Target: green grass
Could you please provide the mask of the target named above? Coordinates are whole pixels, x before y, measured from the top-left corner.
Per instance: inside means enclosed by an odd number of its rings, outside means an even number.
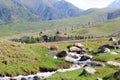
[[[120,54],[116,55],[107,53],[102,53],[104,54],[100,54],[93,57],[93,60],[98,61],[104,62],[111,61],[116,61],[120,62],[119,59],[120,61]]]
[[[70,64],[66,62],[62,59],[59,59],[55,60],[44,55],[50,52],[45,48],[44,48],[39,44],[19,44],[11,42],[7,42],[7,41],[5,42],[0,42],[0,53],[1,51],[0,58],[0,75],[3,76],[1,75],[13,76],[21,74],[24,75],[36,73],[40,71],[41,69],[54,70],[58,69],[59,68],[68,68]]]
[[[114,73],[110,74],[104,77],[103,80],[120,80],[120,77],[115,78],[113,74]]]
[[[38,67],[38,62],[42,61],[41,60],[40,57],[39,57],[32,52],[23,45],[19,45],[7,42],[5,43],[6,42],[2,42],[1,44],[0,42],[1,47],[0,45],[0,49],[2,53],[0,57],[0,62],[1,66],[0,64],[1,69],[0,72],[4,72],[4,74],[6,74],[10,76],[15,75],[22,74],[26,75],[25,74],[35,73],[34,72],[36,73],[39,69],[39,67],[36,68],[37,65]],[[32,64],[32,66],[29,65]],[[1,75],[3,75],[2,73]],[[11,74],[12,73],[14,74]]]
[[[105,76],[106,74],[110,74],[114,72],[115,72],[115,70],[111,68],[94,68],[96,69],[96,73],[94,74],[89,74],[81,75],[80,77],[81,72],[82,74],[83,69],[79,69],[74,71],[71,71],[63,73],[59,73],[55,74],[47,79],[45,80],[94,80],[99,77],[101,78]]]

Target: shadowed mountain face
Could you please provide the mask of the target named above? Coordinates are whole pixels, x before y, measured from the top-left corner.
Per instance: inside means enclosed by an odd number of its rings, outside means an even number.
[[[119,17],[120,17],[120,9],[117,10],[108,14],[108,19],[113,19]]]
[[[111,3],[108,7],[113,8],[120,8],[120,0],[115,0],[115,1]]]
[[[108,14],[108,19],[113,19],[119,17],[120,17],[120,0],[115,0],[115,1],[111,3],[108,7],[111,8],[117,8],[117,10]]]
[[[116,7],[117,11],[116,9],[115,11],[108,14],[108,19],[113,19],[119,17],[120,17],[120,0],[115,0],[115,1],[111,3],[108,7],[109,8],[114,8],[115,9]]]
[[[35,1],[31,0],[20,0],[22,3],[23,4],[33,13],[37,15],[42,16],[40,17],[44,20],[51,20],[55,19],[64,18],[76,16],[78,16],[82,10],[81,10],[69,3],[63,0],[33,0]]]
[[[46,20],[50,20],[64,18],[76,16],[78,16],[82,10],[63,0],[0,0],[0,24],[5,23],[13,22],[26,21],[31,21]]]

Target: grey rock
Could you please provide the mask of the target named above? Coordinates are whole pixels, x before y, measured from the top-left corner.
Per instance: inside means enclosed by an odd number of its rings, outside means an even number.
[[[120,66],[120,63],[113,61],[107,61],[107,64],[114,66]]]
[[[101,78],[96,78],[96,80],[104,80]]]
[[[91,66],[100,67],[104,67],[105,65],[99,62],[91,61],[92,62],[88,62],[87,61],[86,66]]]
[[[90,67],[85,67],[80,75],[81,76],[87,74],[85,73],[95,74],[96,70]]]
[[[60,51],[57,55],[57,57],[63,57],[67,56],[68,52],[64,50],[62,51]]]

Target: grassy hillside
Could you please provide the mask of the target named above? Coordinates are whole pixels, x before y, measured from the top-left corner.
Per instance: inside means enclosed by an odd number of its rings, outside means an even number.
[[[67,35],[92,35],[97,36],[110,35],[114,33],[118,33],[116,32],[120,31],[120,26],[119,28],[120,22],[120,18],[118,18],[116,19],[103,22],[96,25],[88,25],[88,22],[93,20],[92,17],[90,17],[86,19],[86,16],[82,16],[80,17],[73,18],[58,20],[48,21],[40,22],[36,22],[20,23],[14,23],[6,25],[0,25],[0,38],[16,35],[25,34],[23,35],[33,34],[34,34],[34,33],[38,35],[39,32],[41,31],[46,34],[46,33],[49,34],[54,34],[58,29],[64,36],[64,33],[67,33]]]
[[[20,75],[20,74],[22,75],[33,74],[38,72],[42,70],[43,69],[51,70],[55,70],[61,67],[61,68],[64,67],[69,67],[69,64],[64,61],[63,59],[59,59],[55,60],[51,58],[46,56],[46,54],[50,53],[51,52],[46,49],[44,44],[28,44],[30,45],[25,44],[13,43],[14,42],[2,41],[4,42],[0,42],[0,68],[1,68],[0,72],[0,76],[5,76],[3,75],[11,76]],[[47,45],[46,46],[47,48]],[[60,65],[61,64],[63,65]]]
[[[13,23],[4,25],[0,25],[0,38],[16,35],[24,34],[25,35],[32,34],[36,33],[38,36],[38,33],[42,31],[43,33],[54,34],[57,30],[61,31],[64,36],[64,33],[67,33],[67,36],[74,35],[88,35],[99,36],[108,35],[118,32],[120,29],[119,24],[120,26],[120,18],[118,18],[116,19],[103,22],[100,23],[99,21],[97,22],[98,19],[101,19],[99,17],[103,18],[100,16],[102,15],[101,12],[102,12],[106,13],[105,9],[103,10],[102,8],[99,12],[98,9],[89,9],[91,10],[89,10],[85,12],[84,12],[85,14],[79,17],[70,18],[66,19],[55,20],[49,21],[33,22],[16,23]],[[90,11],[92,10],[91,15],[90,12],[88,11]],[[99,14],[98,16],[97,14],[98,12]],[[95,14],[94,12],[96,12],[96,15]],[[92,16],[95,15],[94,17]],[[112,10],[111,8],[110,10]],[[89,16],[88,14],[89,12]]]
[[[84,15],[83,17],[73,18],[58,20],[51,21],[37,22],[20,23],[14,23],[6,25],[0,25],[0,37],[8,36],[13,35],[22,34],[29,33],[33,33],[43,31],[44,33],[47,29],[48,30],[52,32],[56,31],[57,30],[66,32],[66,30],[71,33],[71,29],[74,28],[76,30],[78,28],[82,27],[82,25],[87,24],[88,24],[89,21],[91,21],[91,18],[87,19],[86,18]]]

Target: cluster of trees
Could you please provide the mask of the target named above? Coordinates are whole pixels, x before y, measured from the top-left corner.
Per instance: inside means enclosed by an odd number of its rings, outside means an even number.
[[[44,42],[50,42],[57,41],[57,37],[55,36],[51,36],[43,35],[42,38]]]
[[[47,42],[51,42],[60,41],[64,41],[64,39],[63,40],[61,39],[62,40],[57,39],[59,38],[58,36],[50,36],[44,35],[40,37],[36,37],[30,36],[32,37],[26,36],[25,38],[25,36],[19,39],[18,42],[27,43],[34,43]],[[95,37],[91,36],[69,36],[67,37],[60,37],[60,38],[66,38],[65,39],[66,40],[76,40],[87,39],[91,39]]]
[[[20,42],[25,43],[34,43],[47,42],[52,42],[59,41],[72,40],[76,40],[87,39],[91,39],[96,37],[90,36],[82,36],[78,35],[76,36],[77,35],[73,36],[69,36],[67,37],[61,36],[59,31],[57,31],[54,36],[43,35],[43,34],[44,33],[40,32],[38,37],[28,36],[24,36],[19,39],[13,39],[12,41]]]
[[[42,36],[36,37],[30,36],[26,36],[19,38],[21,39],[13,40],[13,41],[25,43],[34,43],[47,42],[51,42],[58,41],[56,36],[50,36],[44,35]]]
[[[18,42],[27,43],[35,43],[43,41],[42,40],[42,38],[40,37],[36,37],[30,36],[32,37],[28,36],[24,37],[26,36],[23,37],[18,40]]]
[[[73,36],[68,36],[68,40],[76,40],[87,39],[91,39],[95,37],[91,36],[78,36],[80,35],[76,36],[77,35]]]

